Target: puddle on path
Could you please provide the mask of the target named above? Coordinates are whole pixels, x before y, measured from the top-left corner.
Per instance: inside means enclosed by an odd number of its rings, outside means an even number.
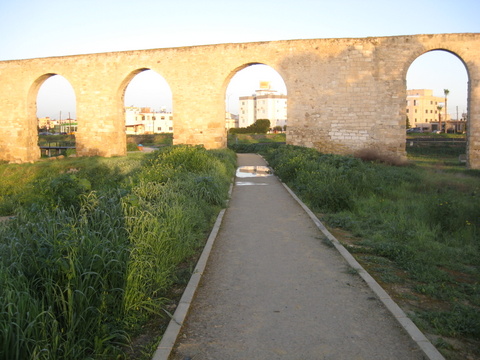
[[[266,166],[242,166],[237,168],[236,175],[237,178],[244,178],[263,177],[272,176],[273,174],[272,169]],[[237,181],[235,184],[239,186],[260,185],[269,185],[266,183],[260,183],[248,181]]]
[[[237,181],[235,184],[235,185],[240,186],[259,185],[269,185],[266,183],[259,183],[244,181]]]
[[[244,178],[251,177],[259,177],[272,176],[273,172],[270,167],[264,166],[242,166],[237,168],[236,175],[238,177]]]

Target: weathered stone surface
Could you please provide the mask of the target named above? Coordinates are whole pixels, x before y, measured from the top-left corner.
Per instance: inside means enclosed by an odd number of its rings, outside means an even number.
[[[126,144],[124,128],[123,96],[128,83],[139,72],[149,69],[157,72],[165,78],[172,90],[174,118],[174,143],[201,144],[208,148],[226,147],[225,114],[225,93],[230,79],[240,70],[249,65],[261,63],[271,66],[280,73],[286,83],[288,94],[288,122],[287,143],[312,147],[328,152],[347,154],[366,148],[405,157],[405,123],[406,75],[409,67],[416,58],[426,52],[440,49],[448,51],[459,57],[465,65],[469,76],[469,109],[467,165],[473,168],[480,168],[480,34],[438,34],[388,37],[296,40],[199,46],[119,52],[9,61],[0,61],[0,159],[12,162],[25,162],[37,160],[40,155],[36,142],[36,100],[39,87],[49,77],[55,74],[61,75],[69,81],[76,95],[78,128],[77,139],[77,153],[86,156],[113,156],[126,154]]]

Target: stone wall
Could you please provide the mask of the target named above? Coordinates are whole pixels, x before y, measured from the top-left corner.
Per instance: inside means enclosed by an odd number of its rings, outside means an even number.
[[[465,63],[469,80],[468,166],[480,169],[480,34],[441,34],[428,35],[343,39],[317,39],[214,45],[118,52],[0,62],[0,159],[12,162],[29,162],[39,158],[36,130],[36,99],[39,87],[50,76],[57,74],[66,78],[72,86],[76,95],[78,128],[77,137],[77,153],[87,156],[95,155],[106,156],[126,155],[126,144],[124,127],[123,96],[129,81],[142,70],[151,69],[165,78],[172,90],[174,118],[174,144],[202,144],[209,149],[226,147],[225,114],[225,92],[231,78],[240,70],[249,65],[260,63],[268,65],[278,71],[285,81],[288,93],[288,122],[287,143],[311,147],[327,152],[346,154],[365,148],[372,148],[379,152],[405,156],[405,124],[406,74],[411,63],[419,56],[428,51],[440,49],[452,52]]]

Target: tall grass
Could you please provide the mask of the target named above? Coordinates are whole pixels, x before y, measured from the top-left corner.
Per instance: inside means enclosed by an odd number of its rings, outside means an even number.
[[[162,305],[174,278],[176,267],[201,246],[216,213],[224,203],[234,169],[235,157],[231,151],[208,151],[200,147],[179,147],[164,148],[159,152],[131,159],[90,159],[19,166],[14,169],[31,171],[32,175],[9,196],[21,202],[12,208],[14,219],[0,224],[0,359],[86,359],[115,358],[122,356],[123,348],[129,344],[129,332],[150,315],[162,313]]]

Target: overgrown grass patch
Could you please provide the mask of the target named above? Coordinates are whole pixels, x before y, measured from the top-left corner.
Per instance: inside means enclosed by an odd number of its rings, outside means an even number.
[[[208,151],[201,147],[175,146],[148,154],[136,154],[132,157],[105,159],[96,158],[74,159],[23,165],[0,165],[3,175],[0,187],[9,190],[0,201],[0,208],[13,218],[0,224],[0,359],[84,359],[123,358],[130,343],[130,334],[137,334],[142,324],[153,316],[166,316],[171,288],[179,278],[178,267],[201,248],[216,215],[225,202],[235,167],[235,154],[227,150]]]

